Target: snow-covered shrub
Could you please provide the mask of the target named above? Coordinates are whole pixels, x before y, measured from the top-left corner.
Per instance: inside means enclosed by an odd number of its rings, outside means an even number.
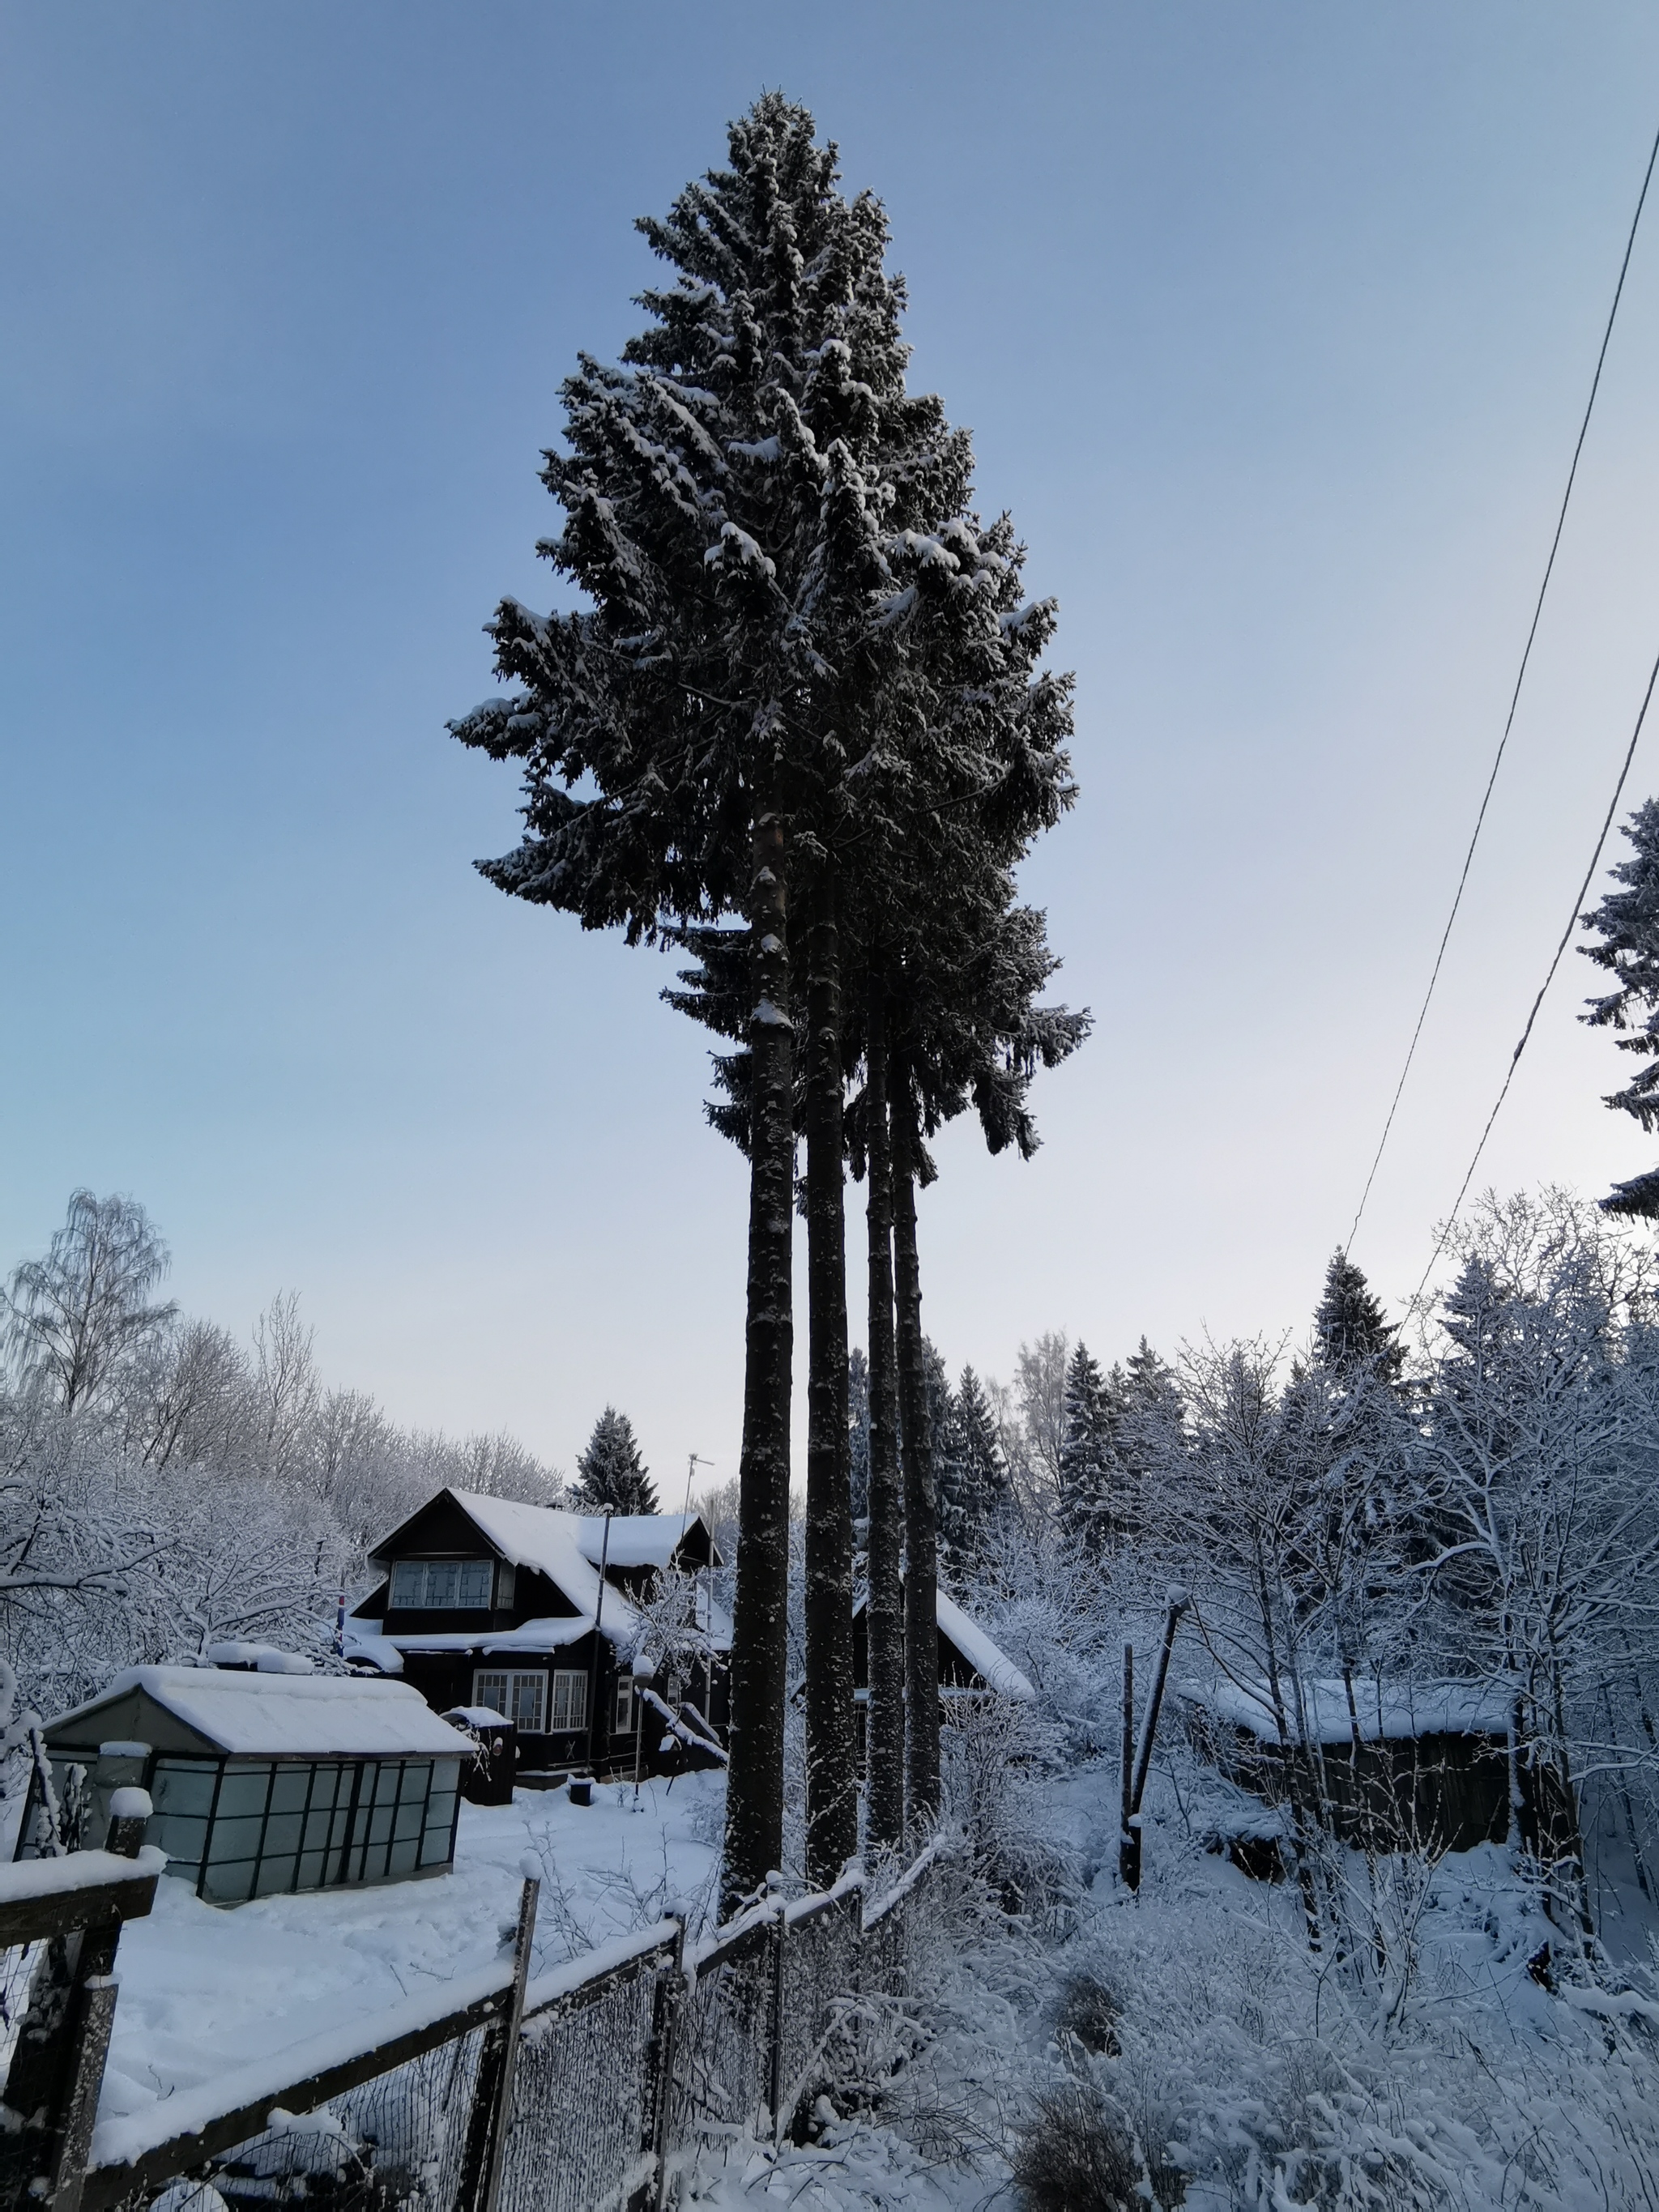
[[[1012,2167],[1022,2212],[1141,2212],[1149,2197],[1162,2207],[1181,2203],[1184,2186],[1177,2170],[1163,2166],[1149,2169],[1125,2118],[1097,2081],[1087,2078],[1066,2082],[1039,2097],[1033,2116],[1021,2130]]]
[[[1062,1932],[1075,1903],[1079,1871],[1074,1856],[1054,1832],[1043,1785],[1060,1768],[1064,1749],[1063,1734],[1039,1707],[1005,1698],[957,1700],[949,1725],[941,1731],[942,1775],[945,1816],[961,1828],[972,1869],[996,1895],[1003,1911],[1054,1936]]]

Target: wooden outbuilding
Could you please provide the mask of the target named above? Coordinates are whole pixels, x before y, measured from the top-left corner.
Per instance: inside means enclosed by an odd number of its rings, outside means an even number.
[[[1328,1802],[1338,1837],[1387,1851],[1413,1849],[1462,1850],[1505,1839],[1510,1822],[1509,1715],[1505,1698],[1486,1686],[1444,1680],[1411,1684],[1355,1678],[1351,1709],[1348,1687],[1339,1679],[1307,1681],[1284,1690],[1285,1727],[1267,1684],[1183,1686],[1176,1692],[1191,1741],[1220,1772],[1270,1805],[1291,1802],[1292,1775],[1304,1796]]]
[[[363,1884],[444,1872],[452,1864],[463,1762],[473,1753],[470,1737],[441,1720],[414,1690],[396,1682],[275,1670],[153,1666],[119,1673],[100,1696],[53,1720],[43,1731],[55,1796],[79,1831],[71,1839],[82,1848],[100,1844],[112,1790],[132,1784],[148,1790],[154,1808],[145,1839],[168,1853],[167,1874],[188,1880],[207,1902],[228,1905],[270,1893]],[[17,1856],[37,1852],[41,1796],[37,1775],[20,1831]]]
[[[1025,1675],[994,1640],[942,1588],[936,1595],[938,1675],[943,1714],[947,1722],[963,1706],[1000,1698],[1023,1703],[1034,1701],[1035,1691]],[[854,1601],[854,1698],[861,1717],[868,1701],[867,1592],[860,1592]]]

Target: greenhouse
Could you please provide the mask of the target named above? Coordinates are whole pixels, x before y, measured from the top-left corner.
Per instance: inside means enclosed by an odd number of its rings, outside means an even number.
[[[168,1874],[188,1880],[205,1901],[225,1905],[269,1894],[380,1881],[445,1872],[453,1859],[463,1761],[473,1754],[471,1740],[433,1714],[416,1692],[393,1682],[271,1672],[159,1667],[132,1669],[118,1676],[100,1697],[49,1723],[44,1735],[59,1808],[82,1846],[100,1843],[110,1788],[129,1783],[148,1789],[155,1808],[145,1839],[168,1853]],[[40,1796],[37,1782],[20,1832],[20,1856],[37,1848]]]

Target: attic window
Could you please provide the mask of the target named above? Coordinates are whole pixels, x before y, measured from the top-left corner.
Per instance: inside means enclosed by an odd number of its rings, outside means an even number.
[[[486,1559],[448,1560],[399,1560],[392,1568],[390,1604],[396,1610],[487,1610],[490,1604],[492,1563]]]

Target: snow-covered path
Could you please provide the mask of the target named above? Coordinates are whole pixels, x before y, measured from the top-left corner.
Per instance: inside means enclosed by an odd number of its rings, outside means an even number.
[[[631,1789],[601,1790],[592,1808],[574,1808],[562,1792],[519,1792],[511,1808],[463,1807],[453,1870],[431,1879],[262,1899],[228,1910],[203,1905],[182,1881],[161,1880],[154,1914],[124,1930],[118,1960],[120,1994],[100,2117],[134,2114],[175,2093],[360,2016],[366,2045],[374,2039],[376,2013],[495,1960],[514,1921],[524,1872],[543,1877],[534,1966],[538,1970],[659,1917],[665,1908],[702,1905],[712,1885],[723,1777],[694,1775],[642,1786],[636,1814]]]

